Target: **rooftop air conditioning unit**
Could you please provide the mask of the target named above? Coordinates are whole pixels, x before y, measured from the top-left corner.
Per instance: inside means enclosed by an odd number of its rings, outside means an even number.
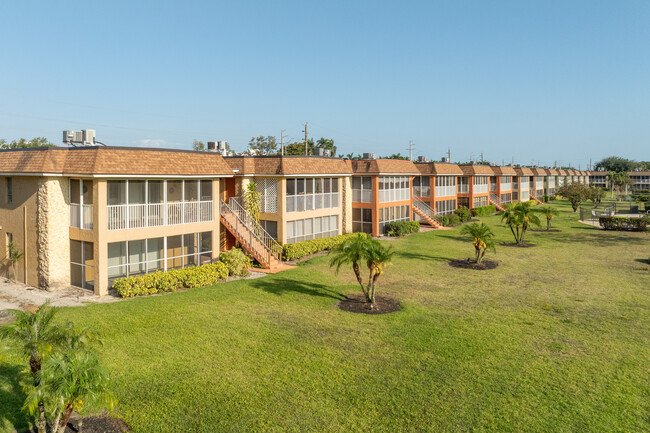
[[[87,129],[89,130],[82,130],[83,136],[83,145],[87,146],[91,146],[95,144],[96,131],[91,129]]]
[[[316,147],[315,149],[314,147],[314,156],[325,156],[325,149],[324,149],[320,147]]]
[[[223,156],[227,156],[227,142],[225,141],[210,141],[208,142],[207,143],[207,151],[214,152],[219,154]]]
[[[425,163],[428,162],[428,158],[425,156],[418,156],[417,162],[421,163]]]
[[[447,157],[442,157],[441,160],[442,163],[449,163],[449,158]]]
[[[363,159],[375,159],[377,158],[376,153],[363,153]]]
[[[65,130],[63,132],[63,142],[68,144],[77,143],[82,143],[83,141],[83,132],[81,131]]]

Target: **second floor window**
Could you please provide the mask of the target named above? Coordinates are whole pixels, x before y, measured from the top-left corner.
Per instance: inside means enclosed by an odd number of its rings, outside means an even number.
[[[352,201],[362,203],[368,203],[372,202],[372,178],[368,176],[353,176],[352,179]]]
[[[413,183],[414,195],[420,197],[430,197],[430,176],[417,176],[413,178]]]
[[[379,203],[382,203],[398,201],[405,201],[410,199],[410,180],[408,176],[380,176],[378,180],[378,193]]]
[[[288,178],[286,184],[286,212],[293,212],[329,208],[335,208],[339,206],[339,187],[338,178],[331,178]]]

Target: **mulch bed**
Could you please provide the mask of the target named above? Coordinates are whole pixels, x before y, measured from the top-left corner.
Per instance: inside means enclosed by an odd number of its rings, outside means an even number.
[[[401,310],[401,308],[398,302],[392,299],[378,296],[375,296],[375,309],[370,309],[370,304],[366,302],[363,294],[348,296],[346,299],[342,300],[337,303],[338,308],[344,311],[355,313],[369,314],[373,315],[380,314],[385,314],[395,312]]]
[[[94,416],[83,417],[82,433],[123,433],[128,432],[131,430],[123,420],[111,417],[107,415],[94,415]],[[65,429],[65,433],[79,433],[79,422],[82,418],[75,414],[73,414]],[[35,428],[27,432],[31,433],[38,433]]]
[[[526,242],[522,244],[518,244],[514,242],[504,242],[500,243],[500,245],[505,246],[523,248],[527,248],[534,247],[537,245],[535,244],[534,244]]]
[[[536,232],[561,232],[561,230],[557,229],[552,229],[548,230],[544,229],[529,229],[529,231]]]
[[[495,269],[499,263],[495,261],[485,260],[477,264],[474,260],[467,258],[469,259],[457,259],[449,261],[449,265],[455,268],[469,269],[478,270],[486,270]]]

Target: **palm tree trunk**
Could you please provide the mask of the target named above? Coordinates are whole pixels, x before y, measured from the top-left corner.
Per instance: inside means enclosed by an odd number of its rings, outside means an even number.
[[[361,288],[364,295],[367,299],[367,294],[366,287],[364,286],[360,272],[360,268],[358,264],[359,263],[353,263],[353,269],[357,280]]]
[[[549,231],[551,227],[551,219],[547,217],[547,231]]]
[[[73,408],[72,404],[71,404],[66,405],[66,406],[59,424],[59,433],[64,433],[67,425],[73,412]]]
[[[31,373],[32,373],[34,385],[36,388],[40,383],[37,374],[41,369],[41,363],[40,359],[36,354],[32,354],[29,361]],[[44,402],[42,400],[38,402],[38,409],[39,417],[36,423],[36,426],[39,433],[46,433],[47,422],[46,421]]]
[[[480,263],[480,247],[475,247],[476,253],[475,263]]]
[[[368,282],[368,292],[366,296],[366,300],[370,303],[371,309],[374,309],[374,293],[371,292],[372,288],[372,283],[374,275],[375,268],[374,264],[369,267],[370,270]]]

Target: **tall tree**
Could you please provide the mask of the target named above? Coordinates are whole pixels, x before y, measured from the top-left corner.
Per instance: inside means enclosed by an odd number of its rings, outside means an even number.
[[[638,165],[634,161],[624,158],[616,156],[611,156],[606,158],[605,158],[595,164],[596,171],[605,171],[624,172],[631,171]]]
[[[195,151],[202,151],[206,150],[206,146],[203,141],[200,141],[195,139],[193,140],[192,149]]]
[[[252,137],[248,145],[249,151],[251,151],[257,155],[269,155],[274,154],[277,148],[277,144],[275,136],[259,136],[257,137]]]
[[[334,140],[332,139],[327,139],[323,137],[321,137],[316,143],[316,147],[321,148],[326,150],[330,150],[332,156],[335,156],[337,148],[334,144]]]
[[[581,202],[588,199],[589,188],[583,184],[575,183],[571,183],[569,184],[565,184],[559,187],[556,191],[557,194],[569,200],[571,204],[573,211],[576,212]]]
[[[296,141],[298,142],[293,142],[285,146],[284,153],[286,155],[305,155],[305,145],[304,141]],[[314,143],[313,139],[308,139],[307,145],[308,155],[313,155]],[[277,153],[280,154],[280,152]]]
[[[50,142],[44,137],[36,137],[30,140],[23,138],[9,142],[4,139],[0,139],[0,149],[14,149],[27,148],[50,147],[56,147],[56,145]]]
[[[410,159],[406,156],[402,156],[401,153],[395,153],[397,154],[392,154],[388,156],[382,156],[379,158],[384,159],[392,159],[402,160],[406,160]]]

